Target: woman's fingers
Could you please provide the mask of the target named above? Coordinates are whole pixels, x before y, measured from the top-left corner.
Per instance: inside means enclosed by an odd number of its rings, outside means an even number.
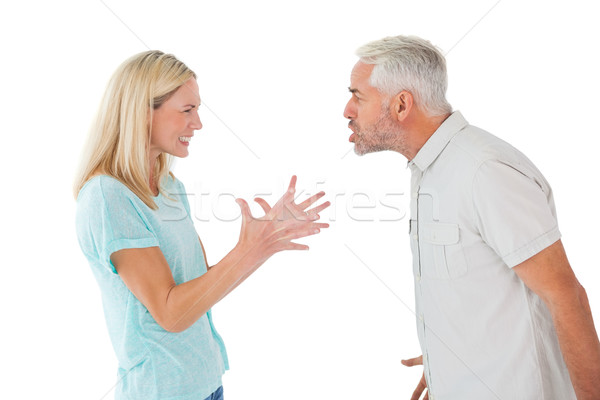
[[[297,231],[290,233],[285,234],[285,236],[279,239],[280,248],[276,251],[287,250],[309,250],[309,246],[291,241],[297,239],[317,234],[320,232],[320,228],[312,228],[304,231]]]
[[[243,221],[247,220],[252,217],[249,206],[245,200],[241,198],[236,198],[235,200],[236,202],[239,206],[241,210]]]
[[[310,197],[302,202],[303,203],[298,204],[298,208],[302,210],[304,210],[314,203],[319,199],[325,195],[325,192],[322,191]]]
[[[295,187],[291,186],[293,182],[295,184],[294,176],[292,180],[288,189],[270,210],[273,214],[279,218],[281,217],[279,214],[286,211],[290,212],[294,207],[296,207],[294,203]]]
[[[237,197],[236,202],[240,208],[242,216],[242,228],[240,234],[240,242],[245,249],[252,251],[255,256],[259,256],[263,262],[276,252],[287,250],[309,250],[308,245],[293,242],[294,240],[313,235],[318,234],[321,229],[328,228],[330,224],[314,222],[319,219],[318,213],[329,206],[329,202],[317,206],[307,212],[303,211],[323,197],[325,193],[321,192],[311,197],[298,205],[294,201],[297,177],[293,175],[287,190],[272,208],[264,198],[257,197],[253,200],[265,211],[265,216],[258,218],[254,217],[247,202],[243,199]]]
[[[297,178],[294,174],[291,179],[287,190],[272,208],[262,198],[255,199],[261,206],[267,215],[267,218],[272,220],[275,219],[282,221],[293,219],[303,221],[314,221],[319,219],[318,213],[331,205],[328,201],[306,212],[304,210],[316,202],[326,194],[322,191],[297,204],[294,202],[295,188]]]
[[[295,187],[297,179],[297,176],[295,175],[293,175],[290,181],[290,183],[288,187],[288,192],[295,193]]]
[[[258,197],[253,200],[258,203],[266,214],[268,214],[271,209],[270,205],[263,199]]]
[[[302,220],[305,221],[309,220],[309,216],[303,211],[299,209],[297,205],[293,203],[293,199],[292,198],[289,202],[283,205],[283,212],[287,214],[282,215],[283,219],[287,219],[290,217],[292,217],[298,220]],[[287,216],[288,218],[285,217]]]
[[[302,244],[292,242],[288,242],[284,245],[286,246],[280,250],[309,250],[309,246]]]
[[[323,229],[328,227],[329,225],[325,223],[312,223],[308,225],[298,226],[291,226],[283,227],[275,232],[274,231],[273,239],[276,241],[288,241],[305,237],[317,234]]]
[[[317,215],[322,211],[331,205],[332,204],[328,201],[326,202],[321,204],[307,211],[307,214],[310,215]]]

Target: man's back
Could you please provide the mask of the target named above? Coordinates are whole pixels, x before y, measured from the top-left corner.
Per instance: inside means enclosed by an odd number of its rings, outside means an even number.
[[[410,163],[412,173],[411,202],[411,243],[415,281],[417,323],[431,398],[452,399],[478,398],[523,399],[574,399],[575,395],[562,357],[549,311],[541,299],[525,286],[511,268],[519,264],[560,239],[551,189],[541,173],[524,155],[505,142],[486,132],[469,125],[459,112],[454,112],[420,150]]]

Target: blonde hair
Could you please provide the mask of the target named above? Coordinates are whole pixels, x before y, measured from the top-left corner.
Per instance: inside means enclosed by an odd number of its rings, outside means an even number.
[[[149,163],[149,149],[153,112],[172,96],[175,91],[191,78],[196,78],[196,74],[174,56],[160,51],[146,51],[133,56],[121,64],[110,79],[85,145],[80,166],[77,172],[74,187],[75,199],[84,185],[94,174],[105,174],[119,180],[131,190],[147,205],[153,209],[157,209],[149,183],[150,178]],[[162,194],[160,184],[169,173],[172,156],[161,152],[154,165],[153,178]]]

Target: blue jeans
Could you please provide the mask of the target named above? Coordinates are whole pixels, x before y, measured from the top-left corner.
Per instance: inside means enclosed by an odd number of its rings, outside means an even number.
[[[221,386],[213,393],[208,397],[204,400],[222,400],[224,399],[223,392],[223,387]]]

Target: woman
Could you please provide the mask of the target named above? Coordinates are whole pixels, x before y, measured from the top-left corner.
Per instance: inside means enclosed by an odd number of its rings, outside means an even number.
[[[297,205],[293,201],[296,178],[292,178],[288,190],[272,208],[262,199],[256,199],[266,213],[263,218],[253,218],[245,200],[236,200],[241,209],[242,223],[239,241],[232,251],[214,266],[208,268],[202,245],[194,229],[184,187],[169,170],[171,156],[186,157],[194,131],[203,128],[197,113],[200,103],[196,75],[174,56],[157,51],[149,51],[137,55],[124,62],[110,80],[95,123],[90,133],[74,189],[77,200],[76,228],[80,245],[100,286],[108,329],[119,363],[116,399],[160,399],[197,400],[222,398],[221,378],[228,365],[225,347],[212,322],[210,309],[275,253],[284,250],[309,248],[291,240],[317,233],[328,224],[314,222],[319,218],[318,213],[328,206],[327,202],[304,212],[322,196],[322,192]]]

